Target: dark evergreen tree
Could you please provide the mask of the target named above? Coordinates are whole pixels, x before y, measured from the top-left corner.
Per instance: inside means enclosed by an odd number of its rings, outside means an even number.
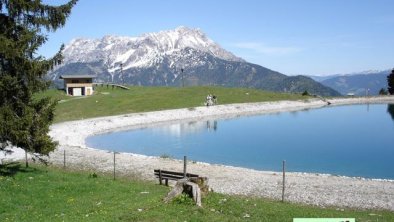
[[[379,91],[379,95],[387,95],[387,91],[383,88],[382,87]]]
[[[391,73],[391,75],[390,73],[387,77],[388,85],[388,92],[391,94],[389,95],[393,95],[394,93],[394,68]]]
[[[33,95],[48,88],[49,83],[43,79],[44,75],[56,65],[60,63],[62,58],[61,54],[62,46],[60,51],[50,60],[36,54],[37,49],[46,42],[47,38],[45,32],[52,32],[63,26],[77,0],[72,0],[64,5],[56,6],[52,6],[44,4],[39,0],[0,0],[0,151],[4,151],[8,145],[16,146],[22,148],[27,152],[34,154],[36,153],[46,155],[55,149],[56,145],[48,135],[49,128],[54,116],[54,110],[56,102],[48,98],[38,98]]]

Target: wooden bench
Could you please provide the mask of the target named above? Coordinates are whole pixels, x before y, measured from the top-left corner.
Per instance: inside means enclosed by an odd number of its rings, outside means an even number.
[[[178,180],[184,178],[184,174],[183,172],[179,172],[169,171],[159,169],[155,169],[154,172],[155,177],[159,179],[160,186],[161,184],[162,186],[162,181],[165,180],[165,185],[168,186],[168,180]],[[186,173],[186,177],[188,178],[195,177],[199,177],[198,175],[189,173]]]

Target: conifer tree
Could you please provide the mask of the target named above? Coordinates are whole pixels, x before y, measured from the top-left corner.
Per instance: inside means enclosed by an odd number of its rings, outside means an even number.
[[[394,68],[391,73],[391,75],[390,73],[387,77],[388,85],[388,91],[390,95],[394,95]]]
[[[48,136],[49,128],[54,116],[54,110],[56,102],[48,98],[37,98],[33,95],[48,88],[49,82],[44,80],[44,77],[48,71],[61,62],[62,58],[61,52],[63,45],[55,56],[49,59],[43,57],[36,54],[38,48],[45,43],[47,39],[46,32],[52,32],[65,25],[66,19],[70,15],[72,7],[76,4],[77,0],[72,0],[63,5],[57,6],[52,6],[44,4],[39,0],[0,0],[0,151],[5,151],[6,146],[17,146],[32,154],[38,154],[47,155],[56,148],[56,143]]]
[[[379,91],[379,95],[387,95],[387,91],[383,88],[382,87]]]

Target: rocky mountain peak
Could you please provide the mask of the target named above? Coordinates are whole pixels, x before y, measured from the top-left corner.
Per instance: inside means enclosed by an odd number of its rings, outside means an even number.
[[[243,61],[242,59],[235,56],[231,53],[225,50],[212,40],[207,37],[200,29],[194,29],[182,26],[176,28],[176,29],[144,34],[138,37],[131,37],[107,35],[99,39],[90,39],[80,38],[72,40],[65,48],[64,53],[64,64],[80,62],[104,62],[108,68],[108,72],[113,72],[118,71],[121,63],[124,69],[128,69],[134,67],[148,67],[175,53],[177,58],[182,57],[182,52],[189,48],[209,54],[220,59],[231,61]]]

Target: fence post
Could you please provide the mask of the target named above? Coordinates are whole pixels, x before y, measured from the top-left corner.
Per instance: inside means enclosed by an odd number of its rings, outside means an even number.
[[[25,167],[28,168],[29,167],[28,164],[28,159],[27,152],[25,149]]]
[[[187,164],[187,158],[188,157],[184,156],[184,167],[183,171],[184,175],[184,178],[186,178],[186,174]]]
[[[282,192],[282,202],[284,202],[285,192],[285,162],[287,161],[283,160],[282,165],[283,177]]]
[[[116,161],[115,157],[116,153],[114,150],[113,155],[114,153],[113,158],[113,180],[115,180],[116,174]]]
[[[65,170],[66,166],[66,150],[64,150],[64,163],[63,167]]]

